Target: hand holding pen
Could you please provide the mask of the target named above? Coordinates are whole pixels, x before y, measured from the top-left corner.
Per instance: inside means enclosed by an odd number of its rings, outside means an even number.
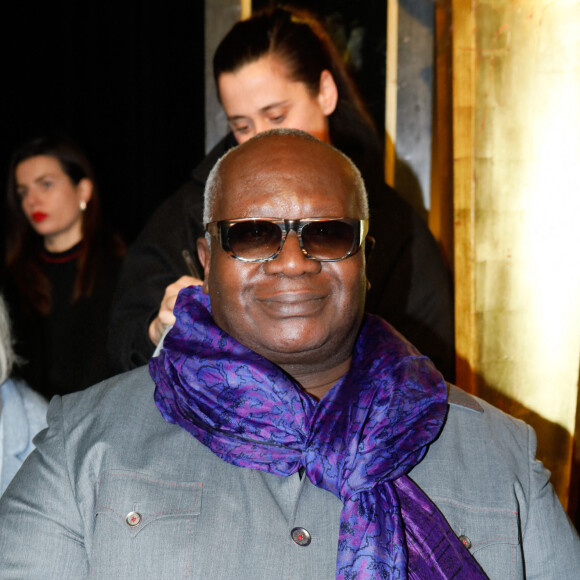
[[[154,345],[158,345],[160,341],[170,326],[174,325],[175,317],[173,310],[179,291],[187,287],[194,285],[202,285],[202,279],[188,250],[184,249],[182,252],[183,257],[191,275],[187,276],[183,276],[168,286],[167,286],[157,315],[150,324],[148,331],[149,337]]]

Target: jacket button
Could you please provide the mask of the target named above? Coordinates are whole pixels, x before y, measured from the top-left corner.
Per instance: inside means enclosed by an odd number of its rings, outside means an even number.
[[[460,542],[468,549],[470,549],[472,545],[472,543],[470,539],[465,535],[460,535],[459,538]]]
[[[311,542],[311,537],[309,532],[305,529],[300,527],[292,528],[291,535],[292,540],[298,545],[301,546],[308,546]]]
[[[142,519],[141,515],[137,512],[130,512],[126,517],[126,522],[129,526],[133,527],[139,525]]]

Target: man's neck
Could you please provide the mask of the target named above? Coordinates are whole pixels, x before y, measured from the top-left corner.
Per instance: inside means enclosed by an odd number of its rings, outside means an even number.
[[[320,371],[300,373],[301,372],[290,372],[291,376],[298,382],[307,393],[317,400],[322,399],[325,394],[348,372],[351,362],[351,357],[345,361],[334,367]]]

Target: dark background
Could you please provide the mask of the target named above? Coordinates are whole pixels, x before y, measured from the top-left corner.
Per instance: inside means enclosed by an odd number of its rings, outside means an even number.
[[[0,8],[3,36],[3,103],[0,115],[0,188],[3,205],[9,160],[12,151],[22,142],[38,135],[60,132],[70,135],[84,147],[95,167],[106,221],[129,242],[133,240],[155,208],[187,179],[192,169],[204,156],[205,115],[204,106],[204,2],[200,0],[167,4],[149,1],[125,0],[113,4],[102,0],[56,0],[52,2],[23,1]],[[379,127],[383,127],[386,6],[385,1],[309,0],[293,4],[309,8],[326,22],[350,67]],[[254,0],[254,8],[266,5],[267,1]]]
[[[172,3],[171,9],[161,3],[132,0],[110,3],[99,0],[66,1],[57,0],[52,2],[23,2],[1,9],[5,41],[9,38],[9,47],[4,52],[3,106],[1,116],[1,189],[4,196],[10,154],[21,141],[46,133],[63,132],[72,136],[84,147],[95,167],[107,221],[129,241],[137,234],[146,219],[158,204],[188,178],[189,172],[204,154],[204,59],[203,1]]]

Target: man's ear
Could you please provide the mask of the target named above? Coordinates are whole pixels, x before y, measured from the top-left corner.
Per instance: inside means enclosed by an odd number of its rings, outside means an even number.
[[[208,285],[210,266],[210,249],[207,240],[205,236],[197,238],[197,247],[198,257],[203,269],[203,280],[202,289],[205,294],[209,294],[209,285]]]
[[[338,100],[338,90],[332,74],[327,70],[323,70],[320,77],[319,92],[317,99],[323,114],[328,117],[335,111]]]
[[[368,262],[376,243],[375,238],[369,235],[367,235],[365,239],[365,245],[364,249],[365,257],[365,262],[369,263]],[[367,277],[366,283],[366,287],[367,293],[371,288],[371,284]]]

